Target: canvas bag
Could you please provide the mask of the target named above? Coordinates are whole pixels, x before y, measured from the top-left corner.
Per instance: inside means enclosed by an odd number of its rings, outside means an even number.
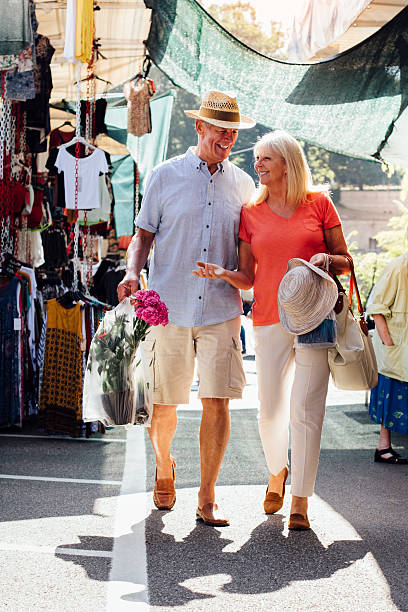
[[[333,381],[337,388],[347,390],[369,390],[376,386],[378,379],[378,372],[376,359],[371,339],[365,319],[354,271],[353,262],[349,260],[351,268],[350,286],[348,299],[342,286],[336,277],[333,277],[339,289],[339,297],[334,309],[336,314],[337,326],[337,342],[335,347],[328,350],[328,362]],[[353,291],[355,292],[358,309],[358,317],[352,313],[352,303]]]

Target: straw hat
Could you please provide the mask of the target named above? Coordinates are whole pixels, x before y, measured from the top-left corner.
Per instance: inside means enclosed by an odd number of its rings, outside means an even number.
[[[299,258],[289,259],[287,270],[280,284],[278,291],[278,307],[280,320],[283,327],[290,333],[298,335],[307,333],[316,328],[329,314],[335,306],[338,296],[338,290],[335,282],[327,273],[308,262]]]
[[[256,122],[250,118],[240,114],[237,102],[236,96],[231,96],[223,92],[212,90],[205,93],[199,110],[184,110],[185,114],[189,117],[206,121],[206,122],[219,127],[233,129],[246,129],[254,127]]]

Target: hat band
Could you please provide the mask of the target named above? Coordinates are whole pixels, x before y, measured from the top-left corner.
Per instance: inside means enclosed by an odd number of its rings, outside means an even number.
[[[199,113],[200,117],[201,117],[234,123],[240,123],[240,112],[221,111],[216,109],[210,109],[201,107]]]

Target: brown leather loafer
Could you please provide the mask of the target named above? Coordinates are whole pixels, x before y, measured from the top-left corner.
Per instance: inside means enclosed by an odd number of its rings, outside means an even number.
[[[288,525],[288,529],[293,530],[306,530],[310,529],[310,525],[309,521],[307,517],[297,513],[295,513],[290,515],[290,517]]]
[[[153,499],[155,504],[158,509],[163,510],[170,510],[174,505],[176,501],[175,482],[175,463],[174,458],[171,458],[172,466],[172,478],[168,479],[157,479],[157,470],[156,468],[155,485],[153,496]]]
[[[207,525],[220,527],[225,526],[229,526],[230,524],[229,520],[221,516],[218,510],[218,505],[215,503],[207,503],[201,508],[197,508],[196,513],[196,519],[203,522]]]
[[[266,494],[264,502],[264,510],[265,514],[273,514],[282,508],[284,499],[285,491],[285,485],[289,472],[287,467],[286,472],[283,480],[282,491],[282,496],[275,492],[268,492],[268,488],[267,486]]]

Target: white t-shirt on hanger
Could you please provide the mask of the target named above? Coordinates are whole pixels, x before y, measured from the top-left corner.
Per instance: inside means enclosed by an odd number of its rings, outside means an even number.
[[[87,157],[78,159],[78,209],[94,209],[100,207],[99,183],[99,173],[108,173],[108,166],[105,154],[103,150],[97,148]],[[75,172],[75,157],[69,153],[64,147],[59,150],[55,165],[59,172],[64,172],[65,202],[67,209],[75,209],[75,189],[76,185]]]

